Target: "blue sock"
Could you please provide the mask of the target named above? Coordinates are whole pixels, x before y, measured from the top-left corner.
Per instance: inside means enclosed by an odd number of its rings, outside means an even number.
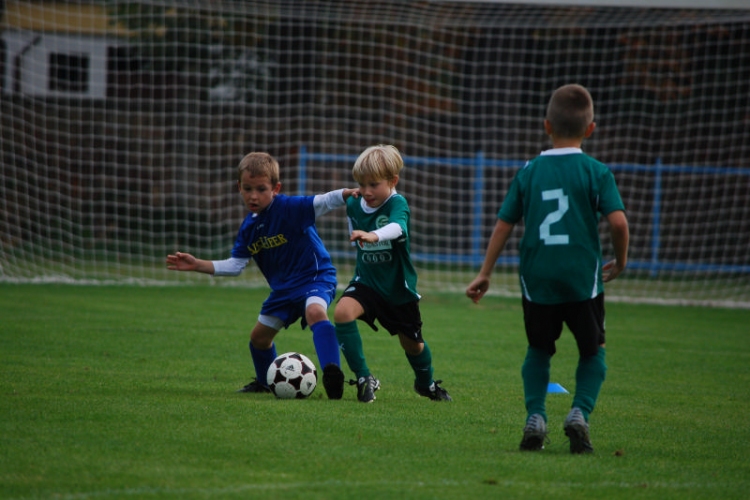
[[[249,346],[258,382],[265,386],[267,383],[267,375],[268,369],[275,358],[277,357],[275,343],[273,343],[270,349],[265,350],[255,349],[251,342]]]
[[[340,367],[340,353],[335,328],[330,321],[324,320],[316,323],[310,326],[313,333],[313,340],[321,370],[331,363]]]

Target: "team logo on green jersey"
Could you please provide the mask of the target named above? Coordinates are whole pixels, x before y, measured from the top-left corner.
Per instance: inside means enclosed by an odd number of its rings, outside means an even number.
[[[359,240],[358,244],[361,250],[370,252],[374,251],[389,250],[392,248],[392,242],[389,240],[385,241],[380,241],[372,243],[360,241]]]
[[[386,241],[380,241],[372,243],[359,241],[358,243],[359,247],[362,251],[361,258],[363,262],[371,264],[391,262],[392,258],[391,251],[393,247],[392,241],[388,240]],[[378,229],[384,227],[390,222],[386,215],[381,215],[376,220],[376,225]]]

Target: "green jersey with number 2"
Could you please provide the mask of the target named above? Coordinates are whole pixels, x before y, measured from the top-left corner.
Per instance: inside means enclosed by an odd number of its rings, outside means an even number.
[[[598,223],[601,216],[624,208],[613,174],[606,165],[587,155],[577,148],[561,148],[546,151],[526,164],[515,176],[497,217],[513,225],[523,219],[525,228],[520,244],[520,282],[524,296],[533,303],[554,304],[587,300],[603,292],[602,271],[602,255]]]

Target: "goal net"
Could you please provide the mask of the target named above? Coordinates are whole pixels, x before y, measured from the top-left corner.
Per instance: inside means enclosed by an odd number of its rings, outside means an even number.
[[[245,211],[236,188],[236,165],[247,151],[268,151],[280,161],[285,194],[314,194],[354,185],[351,164],[364,147],[379,143],[396,144],[407,160],[399,188],[411,205],[413,249],[422,292],[464,289],[478,269],[502,199],[516,170],[550,144],[541,124],[552,90],[571,81],[585,85],[594,96],[597,128],[583,149],[612,167],[625,203],[631,227],[630,265],[626,273],[608,287],[608,297],[640,301],[750,306],[750,10],[572,6],[489,2],[313,1],[48,2],[4,1],[0,40],[0,156],[0,282],[37,282],[265,285],[252,264],[239,279],[166,271],[165,256],[179,249],[207,259],[227,258]],[[342,208],[319,219],[318,228],[338,267],[340,284],[350,279],[354,254],[347,241],[345,214]],[[519,226],[496,267],[492,291],[517,297]],[[606,260],[613,256],[605,225],[601,226]]]

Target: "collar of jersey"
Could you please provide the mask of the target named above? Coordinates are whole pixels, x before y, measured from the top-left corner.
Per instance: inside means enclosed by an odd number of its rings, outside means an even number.
[[[252,215],[253,217],[257,217],[262,214],[263,214],[268,211],[273,204],[276,198],[275,196],[269,204],[269,205],[261,211],[257,213],[253,213]]]
[[[582,154],[583,152],[581,148],[571,147],[564,147],[562,148],[555,148],[551,149],[541,152],[541,156],[563,155],[572,154]]]
[[[360,204],[362,209],[365,213],[370,214],[375,212],[388,202],[391,198],[397,194],[396,190],[393,188],[391,195],[379,206],[374,208],[367,205],[364,198],[360,198]]]

